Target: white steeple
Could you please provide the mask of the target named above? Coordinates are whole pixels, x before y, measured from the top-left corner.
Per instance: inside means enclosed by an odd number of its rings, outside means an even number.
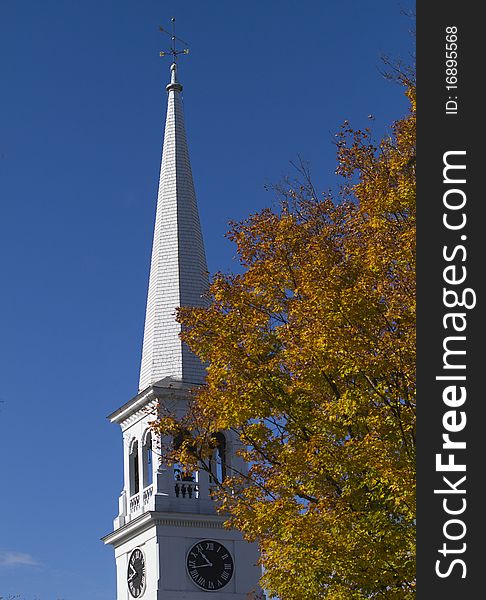
[[[182,86],[177,80],[177,67],[174,62],[171,66],[171,82],[167,85],[168,103],[158,194],[147,303],[139,387],[140,391],[166,377],[188,383],[202,383],[205,371],[200,361],[178,337],[182,327],[175,319],[175,309],[180,306],[195,306],[204,304],[203,297],[208,287],[208,273],[185,131],[181,94]]]
[[[204,367],[179,339],[181,327],[175,320],[175,309],[180,306],[202,305],[208,282],[207,269],[184,127],[181,97],[182,86],[177,80],[176,64],[171,65],[171,83],[167,86],[168,104],[148,293],[139,393],[109,416],[110,421],[120,425],[123,436],[123,484],[113,531],[102,539],[114,547],[117,577],[117,600],[246,600],[252,590],[259,591],[258,546],[245,541],[239,531],[224,526],[225,516],[217,513],[213,493],[218,481],[233,472],[246,473],[247,466],[238,452],[241,446],[234,431],[220,432],[215,436],[218,446],[210,459],[211,473],[200,466],[191,471],[180,465],[167,463],[159,451],[175,441],[169,436],[163,436],[151,427],[155,416],[162,414],[159,407],[166,407],[179,417],[186,413],[192,386],[203,381]],[[171,54],[175,57],[185,51],[176,51],[174,32]]]

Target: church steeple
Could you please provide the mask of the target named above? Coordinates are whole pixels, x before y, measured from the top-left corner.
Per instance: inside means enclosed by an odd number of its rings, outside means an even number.
[[[205,369],[198,359],[178,337],[182,326],[175,321],[175,311],[178,306],[201,306],[208,283],[208,273],[186,137],[181,94],[183,88],[177,79],[177,66],[175,62],[170,66],[171,76],[170,82],[166,87],[168,94],[168,102],[158,194],[147,303],[139,387],[140,391],[166,377],[188,383],[202,383]]]
[[[207,288],[208,276],[184,125],[181,95],[182,87],[177,78],[176,57],[188,51],[176,49],[174,31],[171,52],[173,59],[170,82],[167,86],[168,102],[149,282],[139,393],[109,416],[111,422],[119,424],[123,435],[123,487],[118,502],[118,513],[114,521],[114,530],[103,538],[104,543],[114,546],[117,575],[117,600],[132,600],[142,597],[147,600],[246,600],[252,590],[259,590],[258,548],[256,544],[246,542],[239,531],[224,526],[225,515],[217,514],[213,491],[227,473],[247,473],[247,466],[237,450],[241,447],[235,432],[219,432],[214,436],[218,446],[209,460],[210,470],[199,465],[192,470],[181,464],[168,464],[159,451],[176,440],[162,435],[152,428],[154,417],[164,414],[161,408],[165,407],[178,415],[185,414],[190,400],[190,387],[203,381],[204,367],[179,338],[181,327],[175,320],[176,307],[201,305]]]

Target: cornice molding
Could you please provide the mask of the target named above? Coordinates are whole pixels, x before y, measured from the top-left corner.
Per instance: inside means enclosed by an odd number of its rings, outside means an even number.
[[[150,528],[156,526],[171,526],[181,528],[185,527],[190,528],[218,529],[220,530],[224,528],[224,517],[216,515],[205,515],[204,517],[193,513],[188,514],[176,513],[147,512],[142,514],[128,523],[101,538],[104,543],[116,546]]]

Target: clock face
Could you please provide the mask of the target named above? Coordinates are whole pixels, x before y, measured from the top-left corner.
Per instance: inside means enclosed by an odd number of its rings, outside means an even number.
[[[234,568],[233,558],[230,553],[221,543],[211,540],[202,540],[193,546],[189,551],[186,561],[186,565],[187,571],[193,583],[202,589],[208,591],[221,589],[230,581],[233,574]]]
[[[128,588],[132,597],[137,598],[141,596],[145,591],[146,579],[145,559],[143,553],[138,547],[131,554],[128,562],[127,579]]]

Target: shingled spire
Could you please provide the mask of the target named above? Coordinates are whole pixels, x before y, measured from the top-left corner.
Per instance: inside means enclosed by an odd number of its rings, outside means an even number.
[[[171,81],[167,86],[168,102],[158,195],[143,344],[139,389],[140,391],[166,377],[189,383],[202,383],[205,370],[199,360],[178,337],[182,326],[175,321],[175,311],[177,307],[202,305],[208,282],[208,273],[185,131],[181,96],[182,86],[177,80],[177,67],[174,62],[171,66]]]

